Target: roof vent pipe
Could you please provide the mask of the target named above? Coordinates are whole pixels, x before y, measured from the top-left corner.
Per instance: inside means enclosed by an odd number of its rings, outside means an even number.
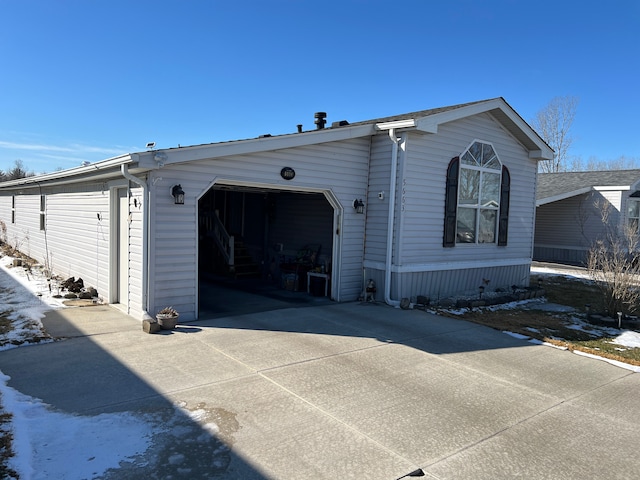
[[[327,116],[326,112],[316,112],[314,115],[316,127],[318,130],[323,129],[326,123],[326,116]]]
[[[298,133],[302,133],[303,124],[302,126],[302,124],[298,124],[297,127],[297,131]]]

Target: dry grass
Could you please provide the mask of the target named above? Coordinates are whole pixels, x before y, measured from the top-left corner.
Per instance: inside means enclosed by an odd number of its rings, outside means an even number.
[[[573,307],[580,311],[584,311],[585,305],[590,304],[592,311],[602,311],[604,308],[604,299],[600,290],[591,281],[558,275],[545,277],[542,287],[545,289],[546,297],[549,302]],[[537,276],[532,276],[532,284],[537,284]]]
[[[1,412],[2,408],[1,403],[1,395],[0,397],[0,478],[18,478],[18,474],[12,469],[8,467],[8,461],[13,455],[12,447],[13,435],[9,425],[13,416],[9,413]]]
[[[552,312],[534,308],[536,304],[514,310],[482,308],[470,309],[460,315],[447,314],[446,310],[438,313],[460,318],[503,331],[508,331],[524,335],[545,342],[564,347],[570,350],[577,350],[633,365],[640,366],[640,348],[631,348],[611,343],[613,338],[607,329],[586,322],[585,305],[590,303],[592,311],[598,311],[602,308],[601,293],[594,285],[587,281],[560,276],[545,277],[544,285],[547,301],[576,308],[577,312],[572,313]],[[537,284],[537,277],[532,277],[532,283]],[[576,329],[576,324],[582,328]]]

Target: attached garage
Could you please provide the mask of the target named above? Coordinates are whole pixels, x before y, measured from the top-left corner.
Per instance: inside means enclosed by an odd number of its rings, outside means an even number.
[[[326,273],[327,293],[333,292],[330,273],[333,263],[334,242],[339,238],[334,233],[337,216],[335,203],[330,203],[330,193],[299,192],[224,184],[216,184],[198,201],[199,234],[198,257],[200,283],[223,277],[232,277],[239,281],[246,279],[261,279],[270,284],[294,291],[305,291],[312,287],[308,283],[311,278],[308,272]]]

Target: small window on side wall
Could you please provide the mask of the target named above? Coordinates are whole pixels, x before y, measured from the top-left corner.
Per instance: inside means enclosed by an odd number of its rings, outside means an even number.
[[[41,231],[44,231],[46,227],[45,213],[46,211],[46,199],[45,195],[40,195],[40,225],[39,227]]]
[[[633,233],[640,233],[640,199],[634,197],[635,194],[632,194],[629,199],[628,204],[628,210],[627,221],[630,228]]]
[[[510,188],[510,176],[507,168],[502,165],[492,145],[484,142],[474,141],[461,156],[453,158],[448,167],[446,181],[444,234],[443,247],[453,247],[457,244],[467,244],[492,243],[501,246],[507,246],[508,219]]]

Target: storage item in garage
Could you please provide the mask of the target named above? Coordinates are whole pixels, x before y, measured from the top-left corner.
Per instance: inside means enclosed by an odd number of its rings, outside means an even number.
[[[298,291],[298,275],[293,273],[282,274],[282,286],[285,290],[294,291]]]

